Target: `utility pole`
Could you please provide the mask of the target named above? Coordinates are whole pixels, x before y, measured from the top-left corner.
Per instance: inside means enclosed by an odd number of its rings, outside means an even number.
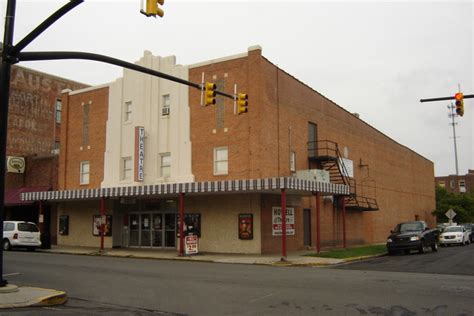
[[[450,109],[451,113],[447,115],[452,119],[452,122],[449,124],[452,125],[453,133],[454,146],[455,162],[456,173],[457,177],[459,175],[458,164],[457,147],[457,143],[456,138],[457,138],[456,134],[456,130],[455,127],[457,124],[455,121],[455,119],[456,115],[454,111],[455,107],[452,103],[449,106],[448,104],[448,109]]]

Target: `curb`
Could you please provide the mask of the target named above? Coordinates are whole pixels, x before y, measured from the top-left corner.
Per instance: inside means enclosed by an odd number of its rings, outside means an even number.
[[[26,291],[31,290],[39,292],[53,292],[49,295],[43,295],[46,293],[42,293],[43,296],[35,297],[34,298],[34,294],[30,294],[29,297],[23,293],[16,292],[14,293],[10,293],[10,298],[3,296],[9,294],[1,294],[2,301],[5,300],[11,302],[0,303],[0,310],[5,309],[19,308],[30,307],[38,307],[55,306],[64,304],[67,300],[67,296],[66,292],[42,288],[28,287],[20,287],[20,292],[23,290]]]

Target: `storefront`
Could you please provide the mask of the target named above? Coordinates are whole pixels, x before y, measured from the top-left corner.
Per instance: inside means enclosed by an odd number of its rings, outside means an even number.
[[[254,180],[235,180],[111,188],[28,193],[23,195],[24,200],[38,200],[58,203],[59,225],[59,233],[58,244],[76,246],[124,247],[150,249],[175,249],[181,252],[184,236],[193,235],[199,237],[199,249],[204,252],[235,253],[265,253],[291,250],[299,250],[304,249],[308,232],[304,228],[308,223],[304,222],[304,210],[309,211],[316,222],[320,221],[319,217],[318,204],[311,210],[303,202],[317,195],[334,195],[343,196],[349,193],[349,186],[327,183],[315,182],[293,178],[270,178]],[[62,232],[61,217],[68,217],[67,235]],[[312,231],[319,225],[313,225]],[[314,236],[319,236],[315,230]]]

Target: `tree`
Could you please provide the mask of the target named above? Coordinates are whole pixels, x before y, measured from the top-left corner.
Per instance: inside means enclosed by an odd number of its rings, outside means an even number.
[[[472,191],[468,193],[458,194],[447,192],[445,188],[437,186],[435,191],[436,195],[436,208],[432,214],[437,216],[438,222],[448,222],[448,218],[444,215],[449,209],[453,209],[457,214],[453,221],[460,223],[467,223],[474,222],[474,192]]]

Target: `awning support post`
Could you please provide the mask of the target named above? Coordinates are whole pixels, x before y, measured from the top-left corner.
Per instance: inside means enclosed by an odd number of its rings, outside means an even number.
[[[100,200],[100,213],[101,217],[100,234],[100,252],[102,253],[104,250],[104,241],[105,223],[106,219],[105,214],[105,201],[104,197],[101,197]]]
[[[179,195],[179,256],[184,256],[184,206],[184,193],[180,192]]]
[[[320,240],[320,193],[318,192],[315,193],[316,207],[316,250],[319,255],[321,249]]]
[[[341,202],[342,214],[342,226],[343,234],[343,248],[345,248],[347,247],[346,242],[346,214],[345,197],[343,196],[340,197]]]
[[[282,228],[282,256],[281,260],[286,262],[287,257],[287,253],[286,240],[287,236],[286,225],[286,191],[284,187],[282,190],[281,188],[281,208]]]

